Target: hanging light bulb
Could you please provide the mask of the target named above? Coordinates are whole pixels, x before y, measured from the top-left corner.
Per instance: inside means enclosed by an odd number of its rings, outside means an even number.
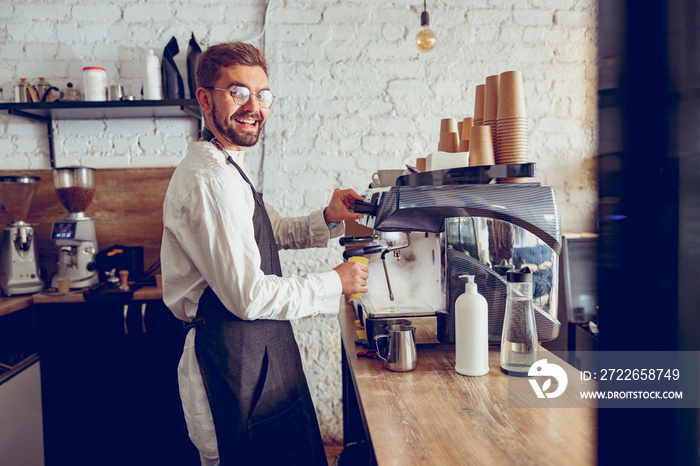
[[[424,10],[421,15],[421,29],[414,40],[420,52],[429,52],[434,48],[437,42],[436,36],[430,28],[429,30],[429,15],[426,8],[426,0],[424,0]]]

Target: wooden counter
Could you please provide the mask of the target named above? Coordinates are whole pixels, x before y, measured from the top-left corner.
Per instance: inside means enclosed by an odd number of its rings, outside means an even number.
[[[65,303],[79,303],[86,302],[83,296],[83,290],[63,294],[53,293],[37,293],[32,296],[34,304]],[[133,293],[132,301],[149,300],[157,300],[162,298],[162,290],[156,287],[143,287],[136,289]]]
[[[490,373],[480,377],[464,377],[454,371],[455,357],[453,344],[419,346],[417,368],[411,372],[397,373],[384,370],[381,359],[357,358],[357,352],[364,349],[353,344],[356,338],[355,311],[346,303],[339,314],[343,345],[343,383],[345,443],[358,440],[358,426],[363,430],[373,453],[369,461],[381,466],[485,464],[592,465],[597,463],[597,414],[595,408],[509,408],[508,391],[509,377],[500,371],[499,352],[495,346],[490,352]],[[561,366],[567,364],[557,358]]]
[[[37,293],[32,295],[28,295],[13,297],[0,297],[0,317],[25,308],[33,304],[70,303],[80,303],[85,302],[82,291],[77,291],[65,294],[49,293]],[[161,300],[162,296],[162,290],[156,287],[143,287],[134,291],[131,301]]]
[[[31,294],[26,296],[10,297],[0,297],[0,316],[2,316],[25,308],[31,305],[33,303]]]

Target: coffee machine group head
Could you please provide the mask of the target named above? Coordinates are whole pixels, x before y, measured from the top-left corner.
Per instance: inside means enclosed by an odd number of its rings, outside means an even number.
[[[26,222],[32,201],[38,185],[39,177],[23,176],[5,176],[0,178],[0,198],[9,221],[2,233],[2,244],[0,250],[0,288],[4,294],[9,296],[13,295],[34,293],[43,290],[43,282],[41,278],[38,260],[38,251],[36,246],[34,230],[30,224]]]
[[[57,289],[57,280],[63,278],[70,279],[70,288],[75,289],[87,287],[98,283],[98,272],[95,260],[98,249],[98,245],[93,220],[85,216],[85,212],[91,203],[95,193],[94,169],[80,166],[54,169],[53,174],[54,186],[60,201],[69,212],[69,217],[53,223],[52,237],[59,249],[58,256],[58,270],[52,281],[52,287]]]

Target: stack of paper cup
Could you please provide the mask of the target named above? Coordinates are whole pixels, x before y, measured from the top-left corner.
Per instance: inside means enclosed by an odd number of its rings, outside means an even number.
[[[518,71],[501,72],[497,118],[496,164],[515,164],[528,162],[528,124],[526,112],[522,73]],[[516,182],[516,179],[499,179],[499,182]]]
[[[461,123],[460,139],[459,144],[458,152],[469,152],[469,145],[471,129],[474,125],[473,124],[473,117],[468,117],[463,119]]]
[[[480,126],[483,124],[484,114],[484,104],[485,88],[485,84],[481,84],[476,87],[473,123],[474,126]]]
[[[491,126],[493,142],[494,147],[496,147],[497,137],[497,120],[500,84],[500,75],[495,75],[486,77],[484,104],[484,114],[483,125]]]
[[[470,130],[470,136],[469,145],[470,149],[469,154],[469,166],[489,166],[495,164],[494,148],[493,147],[491,131],[491,126],[483,126],[473,126]]]
[[[447,118],[441,120],[440,136],[438,146],[438,151],[445,152],[449,152],[453,153],[458,152],[459,144],[459,137],[457,121],[455,118]]]

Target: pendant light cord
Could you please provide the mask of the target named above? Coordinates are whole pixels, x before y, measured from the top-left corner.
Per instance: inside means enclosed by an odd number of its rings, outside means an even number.
[[[263,16],[263,23],[262,28],[259,34],[256,36],[252,38],[242,41],[245,42],[252,42],[257,40],[261,38],[264,34],[266,29],[267,21],[267,15],[269,7],[270,4],[272,0],[266,0],[265,5]]]

